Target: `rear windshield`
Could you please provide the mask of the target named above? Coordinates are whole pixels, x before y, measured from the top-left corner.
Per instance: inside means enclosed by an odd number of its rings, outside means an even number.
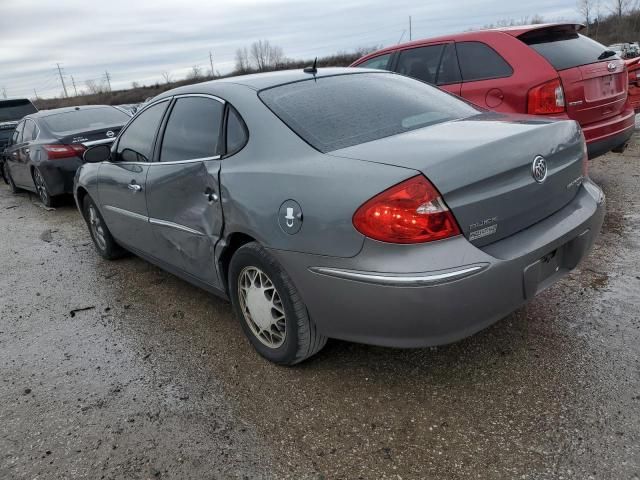
[[[131,117],[118,109],[111,107],[105,107],[103,108],[94,108],[77,110],[47,116],[42,119],[52,133],[61,135],[73,132],[94,130],[102,128],[124,125]]]
[[[21,100],[8,100],[0,101],[0,122],[5,121],[19,120],[29,114],[37,112],[37,110],[31,102],[27,99],[23,99]]]
[[[550,31],[545,30],[541,31],[534,31],[518,37],[524,42],[544,57],[557,71],[607,60],[616,57],[605,54],[609,49],[603,45],[589,38],[574,32]]]
[[[264,90],[259,95],[263,102],[287,125],[304,140],[321,152],[327,152],[371,141],[435,124],[478,114],[479,110],[452,96],[422,82],[395,74],[380,72],[333,76],[313,79],[284,85]]]

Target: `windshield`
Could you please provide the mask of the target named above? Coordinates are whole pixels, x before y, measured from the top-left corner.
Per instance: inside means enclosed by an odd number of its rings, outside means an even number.
[[[262,91],[259,95],[263,102],[290,128],[304,140],[318,150],[324,153],[439,123],[471,116],[480,113],[477,109],[455,97],[425,83],[399,75],[381,72],[344,75],[317,78],[270,88]]]
[[[22,119],[25,116],[37,112],[37,110],[28,99],[22,99],[20,100],[6,100],[0,101],[0,122],[5,121],[14,121]]]
[[[50,115],[43,118],[44,122],[47,126],[54,134],[63,135],[74,132],[85,131],[89,131],[104,128],[124,125],[130,118],[130,116],[115,108],[111,107],[103,107],[101,108],[88,108]]]
[[[589,38],[574,32],[547,30],[529,32],[519,38],[542,56],[557,70],[561,70],[594,63],[608,59],[615,58],[614,54],[606,53],[619,48],[607,47]]]

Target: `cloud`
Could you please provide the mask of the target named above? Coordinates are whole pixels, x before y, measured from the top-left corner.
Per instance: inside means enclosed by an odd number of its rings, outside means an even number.
[[[42,96],[59,95],[62,90],[56,67],[60,62],[69,88],[72,76],[81,89],[87,80],[100,81],[108,70],[114,88],[127,88],[132,82],[151,83],[161,80],[162,72],[171,72],[174,78],[183,77],[193,64],[209,70],[209,51],[213,52],[216,69],[225,74],[233,69],[235,50],[256,40],[265,39],[283,48],[286,56],[293,58],[310,58],[365,46],[395,44],[401,38],[408,40],[408,15],[413,17],[413,38],[421,38],[477,28],[501,19],[517,19],[538,14],[550,20],[576,18],[574,0],[522,0],[506,6],[503,0],[460,0],[454,3],[418,0],[397,0],[392,3],[384,0],[345,0],[338,2],[319,2],[313,0],[201,0],[178,2],[171,0],[139,1],[132,0],[39,2],[35,0],[22,0],[4,4],[2,10],[3,25],[0,46],[0,84],[10,96],[33,96],[34,89]]]

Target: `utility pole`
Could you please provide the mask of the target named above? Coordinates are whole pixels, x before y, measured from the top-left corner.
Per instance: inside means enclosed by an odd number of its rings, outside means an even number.
[[[215,76],[214,72],[213,59],[212,53],[210,50],[209,54],[211,70],[211,76],[213,77]]]
[[[74,78],[75,77],[71,76],[72,83],[74,90],[76,98],[78,95],[78,94]]]
[[[4,99],[7,99],[6,87],[2,87],[2,94]]]
[[[409,16],[409,40],[412,41],[412,18],[413,17]]]
[[[68,99],[68,94],[64,80],[59,63],[58,62],[57,66],[60,78],[63,88],[65,94],[65,98],[66,96]]]
[[[36,90],[34,87],[34,91],[35,99],[38,100],[38,95]]]
[[[110,76],[109,72],[105,70],[105,77],[108,85],[109,91],[111,91]]]

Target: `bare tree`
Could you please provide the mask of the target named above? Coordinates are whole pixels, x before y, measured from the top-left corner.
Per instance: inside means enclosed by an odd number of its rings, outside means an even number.
[[[86,87],[90,94],[96,94],[103,93],[104,90],[102,84],[99,83],[94,80],[90,79],[85,82]]]
[[[137,89],[140,88],[140,84],[138,82],[134,81],[133,81],[131,85],[132,90],[133,89]]]
[[[631,4],[631,0],[613,0],[612,3],[611,10],[614,15],[618,17],[618,19],[622,19],[623,15],[628,11]]]
[[[593,0],[578,0],[577,4],[577,8],[578,12],[581,16],[584,21],[587,28],[587,33],[588,35],[592,17],[594,11],[595,7]]]
[[[243,47],[236,50],[235,59],[235,70],[240,73],[245,73],[249,71],[250,65],[249,56],[247,48]]]
[[[260,40],[251,44],[249,52],[249,57],[255,69],[259,71],[263,71],[276,68],[284,61],[284,56],[282,48],[278,46],[272,46],[268,40]]]
[[[170,73],[171,72],[163,72],[161,75],[166,84],[170,84],[172,81],[172,77]]]
[[[201,78],[202,76],[202,70],[200,66],[196,65],[192,66],[191,71],[187,74],[187,78],[191,80],[196,80]]]

